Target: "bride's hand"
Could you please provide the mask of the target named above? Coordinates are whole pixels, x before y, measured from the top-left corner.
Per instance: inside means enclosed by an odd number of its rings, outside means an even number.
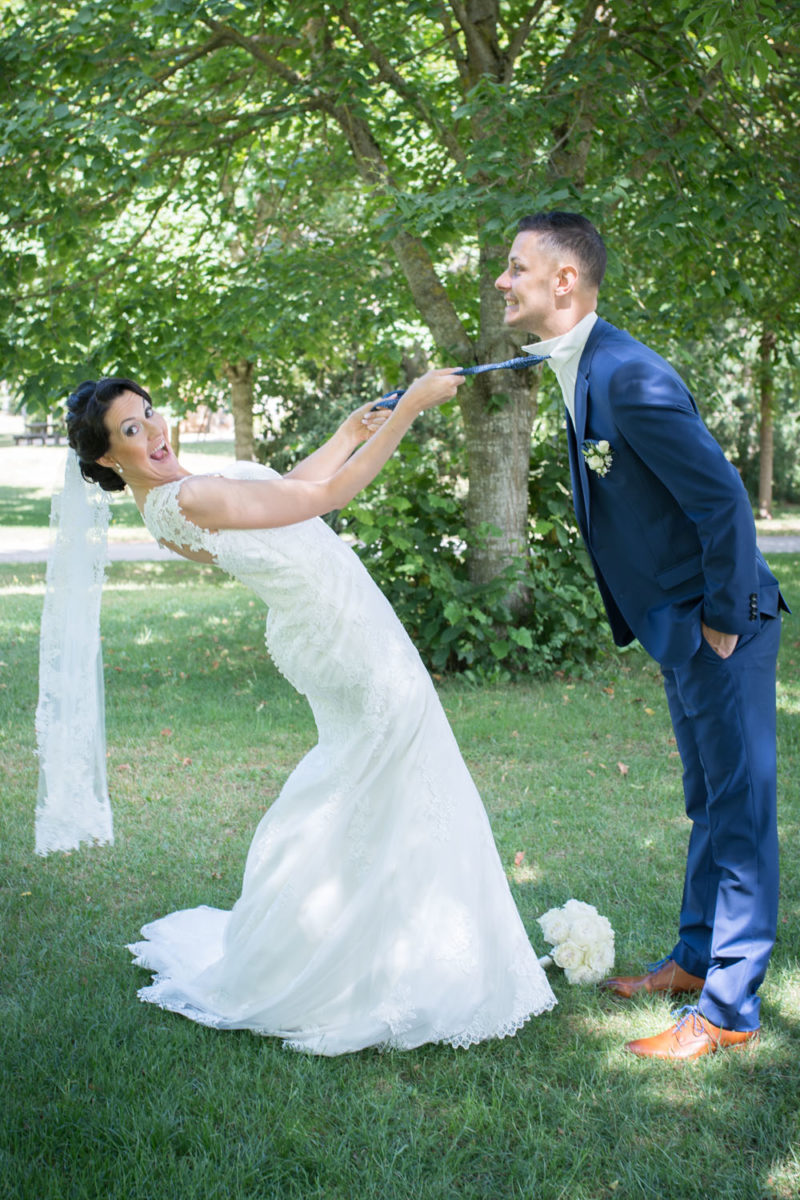
[[[453,367],[430,371],[414,380],[397,403],[407,411],[412,410],[415,414],[444,403],[454,396],[464,377],[453,373]],[[392,410],[387,408],[375,408],[376,400],[371,400],[351,413],[345,420],[341,428],[357,443],[368,440],[390,417]]]
[[[356,444],[365,441],[375,433],[388,419],[392,411],[388,409],[374,409],[375,400],[371,400],[355,410],[345,419],[342,427]]]
[[[442,404],[455,397],[457,389],[464,380],[464,376],[454,374],[455,368],[443,368],[429,371],[415,380],[408,388],[398,402],[398,408],[413,408],[417,413]]]

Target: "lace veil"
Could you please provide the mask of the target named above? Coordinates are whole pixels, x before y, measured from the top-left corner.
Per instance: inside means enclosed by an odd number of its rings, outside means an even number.
[[[101,487],[83,481],[75,451],[68,450],[63,491],[52,498],[51,533],[55,535],[48,564],[40,641],[39,696],[35,722],[40,769],[35,828],[35,851],[40,855],[77,848],[81,842],[113,843],[112,818],[107,788],[105,754],[104,690],[99,617],[107,555],[108,499]]]

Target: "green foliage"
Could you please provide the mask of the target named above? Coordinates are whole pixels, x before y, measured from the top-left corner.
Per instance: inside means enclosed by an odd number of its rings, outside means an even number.
[[[760,428],[756,414],[759,409],[759,327],[734,317],[727,321],[713,324],[713,341],[670,338],[660,348],[681,373],[695,396],[701,415],[723,450],[737,468],[754,505],[758,500],[760,457]],[[800,498],[800,467],[797,450],[800,427],[797,404],[800,369],[790,346],[776,353],[770,363],[774,386],[773,425],[774,451],[774,501],[796,503]]]
[[[375,484],[339,516],[339,528],[353,539],[356,550],[395,609],[429,668],[437,673],[458,672],[472,680],[513,678],[521,674],[543,675],[558,670],[580,676],[590,673],[600,651],[608,648],[610,641],[601,605],[575,525],[569,495],[564,485],[566,465],[555,444],[538,446],[532,466],[532,499],[535,515],[530,524],[530,557],[510,565],[488,583],[475,583],[469,579],[466,522],[456,460],[449,459],[450,471],[445,475],[432,445],[407,443],[386,467]],[[521,617],[512,614],[508,600],[522,591],[527,600]],[[490,538],[494,531],[488,527],[478,531],[478,537]]]
[[[684,337],[711,346],[724,319],[771,327],[784,350],[796,342],[800,321],[795,265],[798,256],[797,57],[792,5],[763,0],[721,5],[713,0],[638,0],[624,5],[588,6],[577,0],[540,5],[504,0],[476,6],[358,0],[278,0],[268,5],[222,0],[82,0],[13,0],[0,40],[0,149],[5,203],[0,218],[0,358],[16,398],[44,410],[79,377],[115,370],[170,387],[176,410],[199,399],[216,404],[228,361],[254,362],[261,397],[279,398],[296,387],[295,364],[310,353],[337,369],[345,362],[400,363],[396,348],[419,340],[476,361],[506,357],[510,348],[494,283],[517,216],[534,208],[580,208],[603,228],[611,252],[602,313],[662,349]],[[530,404],[522,389],[482,376],[468,436],[479,445],[509,393],[523,459]],[[520,535],[520,505],[477,485],[472,498],[489,497],[479,519]]]
[[[537,619],[534,634],[538,646],[546,648],[547,662],[571,674],[585,675],[603,652],[611,648],[612,640],[590,562],[576,525],[572,502],[565,438],[562,429],[549,437],[544,436],[542,426],[541,437],[534,445],[531,463],[530,509],[531,513],[531,588],[533,609]]]
[[[780,59],[774,44],[776,37],[780,38],[785,15],[773,0],[736,0],[735,4],[720,4],[718,0],[680,0],[676,7],[683,13],[686,28],[694,34],[701,50],[707,54],[711,67],[720,64],[728,74],[739,74],[746,79],[752,78],[762,87],[766,84],[772,71],[780,67]]]
[[[277,410],[263,400],[263,434],[256,448],[257,459],[283,473],[322,445],[350,412],[369,401],[376,401],[384,392],[404,384],[400,365],[389,365],[386,376],[382,377],[374,364],[367,365],[356,358],[343,367],[332,369],[330,363],[318,361],[307,353],[299,353],[295,361],[269,367],[266,374],[267,384],[272,380],[276,389],[280,387],[280,404]],[[452,436],[447,427],[449,420],[437,411],[426,415],[424,428],[419,424],[412,425],[404,439],[412,441],[439,433],[446,437]],[[334,514],[328,522],[339,528]]]

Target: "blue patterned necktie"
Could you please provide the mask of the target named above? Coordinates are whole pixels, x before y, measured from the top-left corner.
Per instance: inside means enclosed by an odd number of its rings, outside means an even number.
[[[533,354],[514,358],[500,362],[461,368],[457,369],[452,373],[465,376],[480,374],[489,371],[501,369],[519,369],[536,365],[548,359],[550,355],[537,355]],[[373,407],[373,410],[382,408],[393,409],[400,398],[404,393],[405,389],[398,389],[385,394]]]

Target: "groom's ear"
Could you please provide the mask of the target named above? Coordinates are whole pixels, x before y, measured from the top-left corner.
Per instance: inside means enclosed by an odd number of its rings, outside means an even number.
[[[577,285],[579,277],[579,273],[576,267],[570,264],[566,264],[558,268],[556,287],[556,295],[566,295],[573,291]]]

